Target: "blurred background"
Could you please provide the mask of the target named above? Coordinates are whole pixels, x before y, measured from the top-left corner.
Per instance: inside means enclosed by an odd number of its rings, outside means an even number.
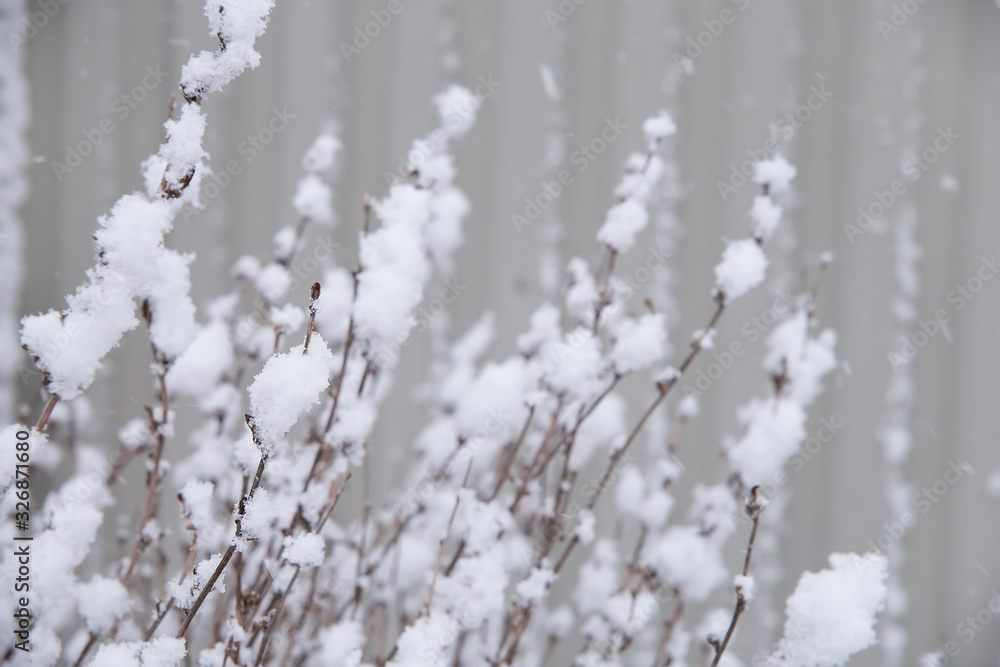
[[[451,83],[495,82],[474,127],[457,147],[458,183],[473,203],[455,273],[463,292],[431,328],[461,334],[487,307],[497,314],[498,335],[487,356],[496,360],[511,354],[532,310],[558,292],[563,263],[576,255],[599,267],[603,254],[595,238],[630,150],[643,150],[642,120],[665,108],[680,128],[663,151],[674,167],[646,233],[616,270],[640,286],[629,308],[639,313],[644,297],[677,315],[672,330],[675,361],[710,313],[713,269],[726,240],[744,236],[755,186],[740,182],[740,165],[776,145],[798,169],[780,233],[769,248],[769,281],[724,314],[715,343],[720,352],[737,340],[748,349],[706,392],[680,449],[688,483],[722,481],[726,469],[718,451],[737,430],[736,408],[769,387],[760,362],[775,296],[799,292],[825,250],[834,254],[816,305],[820,325],[836,329],[841,365],[812,409],[811,435],[830,420],[844,425],[779,491],[773,516],[785,519],[766,527],[758,562],[770,592],[742,620],[737,652],[745,661],[780,634],[782,603],[802,571],[823,568],[830,551],[865,551],[882,537],[908,599],[895,594],[881,631],[890,647],[907,635],[904,665],[950,636],[962,649],[954,664],[999,664],[1000,621],[966,640],[958,624],[985,608],[1000,584],[1000,451],[997,426],[1000,328],[1000,223],[1000,10],[992,0],[795,2],[783,0],[606,3],[595,0],[401,0],[401,11],[381,26],[387,0],[279,0],[259,48],[262,64],[207,101],[207,148],[216,171],[235,159],[241,172],[199,211],[177,221],[170,247],[197,252],[193,292],[199,307],[235,285],[228,270],[241,254],[267,255],[278,228],[296,222],[290,200],[302,172],[300,157],[319,131],[334,128],[345,146],[334,181],[338,222],[333,230],[311,230],[298,257],[309,257],[331,237],[337,263],[352,269],[365,194],[381,197],[412,141],[436,126],[431,97]],[[4,274],[0,306],[22,315],[61,307],[93,261],[91,233],[119,195],[142,187],[138,165],[158,147],[181,68],[191,52],[216,46],[197,0],[64,0],[25,41],[4,29],[3,88],[18,92],[17,54],[21,55],[31,110],[6,109],[3,206],[19,210],[23,235],[7,211],[0,241]],[[377,495],[392,489],[398,464],[427,413],[413,392],[425,376],[433,337],[425,331],[406,351],[375,438]],[[134,331],[108,359],[102,379],[88,392],[95,417],[88,438],[113,446],[115,431],[152,398],[145,335]],[[39,411],[38,380],[25,355],[6,345],[3,414],[8,422],[13,391],[32,416]],[[512,221],[561,169],[571,170],[575,180],[537,220],[519,230]],[[625,128],[591,159],[579,162],[579,147],[591,145],[609,121]],[[902,540],[890,535],[901,509],[886,497],[894,492],[918,519]],[[652,384],[634,377],[624,387],[634,416],[645,406]],[[278,114],[289,122],[259,151],[246,144]],[[17,132],[27,120],[26,194],[19,195]],[[635,270],[655,251],[671,253],[670,265],[645,278]],[[852,665],[893,664],[878,647],[859,656]],[[90,137],[101,138],[70,170],[69,151]],[[910,496],[926,487],[936,496],[927,512],[911,504]],[[950,462],[976,470],[942,486]],[[704,354],[693,369],[708,372],[713,357]],[[177,459],[188,446],[182,434],[173,442]],[[746,536],[733,538],[733,563]],[[304,264],[310,283],[322,270]]]

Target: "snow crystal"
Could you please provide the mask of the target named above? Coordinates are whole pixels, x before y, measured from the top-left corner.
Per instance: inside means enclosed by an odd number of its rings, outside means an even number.
[[[743,239],[729,243],[723,253],[721,262],[715,268],[717,286],[728,300],[736,299],[763,282],[768,261],[758,243],[752,239]]]
[[[829,558],[830,568],[815,573],[807,571],[801,576],[794,592],[787,600],[784,636],[775,650],[776,664],[794,666],[809,664],[821,667],[835,667],[845,664],[852,655],[875,644],[877,640],[875,628],[877,614],[883,609],[887,593],[886,583],[888,562],[884,556],[872,554],[863,558],[854,554],[833,553]]]
[[[315,533],[308,533],[296,536],[287,536],[284,541],[284,558],[291,564],[306,567],[312,567],[322,563],[325,555],[325,546],[323,538]]]
[[[271,356],[248,390],[255,440],[265,455],[270,454],[300,417],[313,406],[318,404],[323,392],[328,388],[333,356],[322,337],[315,333],[311,340],[307,356],[303,354],[303,345],[293,347],[289,352]]]
[[[761,185],[768,185],[770,194],[780,194],[788,189],[791,181],[796,176],[797,170],[780,154],[771,159],[762,161],[757,163],[754,178],[755,182]]]

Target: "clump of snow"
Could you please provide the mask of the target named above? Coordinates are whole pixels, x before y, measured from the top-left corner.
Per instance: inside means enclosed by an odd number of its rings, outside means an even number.
[[[646,119],[643,124],[643,130],[648,139],[653,140],[661,140],[676,133],[677,129],[676,125],[670,115],[665,111],[661,111],[657,116],[653,116]]]
[[[306,567],[313,567],[322,563],[325,555],[325,545],[322,536],[315,533],[307,533],[297,536],[287,536],[284,541],[284,557],[290,564]]]
[[[296,193],[293,199],[293,205],[300,217],[315,222],[326,225],[330,224],[333,220],[332,204],[330,200],[331,194],[330,187],[314,174],[309,174],[302,178],[298,184]]]
[[[159,637],[148,642],[121,642],[101,645],[91,665],[105,667],[177,667],[187,654],[185,639],[169,637]]]
[[[743,239],[730,242],[723,253],[721,262],[715,268],[717,286],[727,300],[736,299],[763,282],[768,261],[759,244],[753,239]]]
[[[628,318],[621,321],[615,328],[615,344],[610,354],[610,358],[618,374],[623,375],[646,368],[662,360],[665,355],[666,337],[666,317],[661,313],[647,313],[636,319]]]
[[[377,350],[405,340],[416,322],[412,313],[423,297],[423,291],[430,274],[430,267],[423,243],[423,231],[430,215],[431,192],[408,184],[396,184],[391,189],[388,198],[374,204],[374,210],[383,223],[379,229],[363,237],[360,242],[360,261],[362,270],[358,277],[357,295],[353,313],[357,333],[362,340],[369,341],[372,348]]]
[[[581,544],[586,545],[590,543],[594,540],[596,533],[595,529],[596,519],[592,511],[583,508],[579,513],[577,526],[574,533],[579,540]]]
[[[167,387],[172,394],[196,398],[202,397],[216,386],[226,371],[232,366],[234,358],[233,350],[228,330],[224,322],[214,322],[202,328],[188,347],[169,368],[165,378]]]
[[[532,605],[541,602],[547,594],[549,585],[558,577],[551,569],[546,569],[534,568],[527,578],[518,583],[516,587],[516,592],[521,601],[526,605]]]
[[[303,414],[319,402],[323,392],[327,389],[332,368],[333,356],[322,337],[314,333],[307,354],[303,354],[303,345],[295,346],[288,352],[271,356],[248,390],[254,437],[263,454],[269,455]]]
[[[749,602],[753,600],[756,585],[753,576],[749,575],[737,575],[734,579],[734,584],[745,601]]]
[[[215,485],[210,482],[190,479],[179,492],[179,496],[183,503],[184,514],[196,535],[208,535],[214,531],[216,525],[213,510]]]
[[[202,560],[195,566],[193,576],[189,573],[182,582],[178,576],[167,582],[167,590],[174,599],[174,604],[181,609],[189,610],[220,564],[222,559],[222,554],[215,554],[209,558]],[[213,584],[212,595],[225,593],[225,573],[223,572]]]
[[[240,521],[242,535],[249,539],[258,539],[264,535],[277,515],[276,509],[266,489],[258,488],[254,496],[245,503],[245,512]]]
[[[631,199],[627,199],[609,208],[605,223],[598,232],[597,239],[619,252],[627,252],[634,244],[636,235],[646,227],[649,219],[649,213],[643,203]]]
[[[754,178],[755,182],[761,185],[768,185],[770,194],[781,194],[789,188],[791,180],[796,176],[798,170],[779,154],[772,159],[762,161],[757,163]]]
[[[765,241],[769,239],[777,228],[782,214],[782,207],[774,202],[771,197],[763,195],[757,195],[754,200],[750,213],[751,220],[754,224],[752,233],[753,237],[761,241]]]
[[[213,52],[205,51],[190,58],[181,73],[181,89],[187,99],[196,101],[206,94],[220,90],[248,68],[256,68],[260,61],[260,54],[254,50],[254,41],[264,33],[269,15],[274,5],[274,0],[207,0],[204,13],[209,20],[210,33],[222,41],[225,47]]]
[[[321,282],[322,287],[320,295],[314,306],[316,313],[315,326],[322,336],[332,344],[341,343],[346,340],[350,320],[354,294],[353,280],[349,272],[341,268],[337,268],[324,272]]]
[[[320,649],[310,657],[310,667],[357,667],[360,662],[362,649],[365,641],[365,635],[363,625],[358,621],[352,621],[348,620],[328,626],[320,632],[318,638]]]
[[[79,610],[86,623],[89,630],[96,634],[109,630],[116,621],[124,616],[129,610],[129,594],[120,581],[99,576],[94,577],[87,583],[81,583],[76,586],[75,593]]]
[[[580,321],[592,322],[600,296],[594,279],[585,261],[580,258],[573,258],[569,263],[567,269],[569,276],[569,284],[566,290],[564,300],[566,311],[569,315]]]
[[[837,667],[844,664],[855,654],[875,644],[877,640],[875,629],[877,615],[884,607],[887,594],[886,584],[888,563],[884,556],[872,554],[863,558],[854,554],[833,553],[829,558],[830,568],[815,573],[807,571],[801,576],[794,592],[787,600],[784,636],[775,649],[771,664],[792,666],[813,665],[820,667]]]
[[[646,549],[644,556],[647,563],[652,566],[662,579],[678,589],[683,599],[698,602],[702,601],[727,578],[727,571],[722,559],[722,555],[717,545],[702,535],[696,526],[676,526],[670,528]]]
[[[451,138],[458,138],[467,133],[476,120],[476,113],[480,104],[479,100],[467,89],[458,85],[452,85],[447,89],[435,96],[434,101],[442,122],[442,128]]]

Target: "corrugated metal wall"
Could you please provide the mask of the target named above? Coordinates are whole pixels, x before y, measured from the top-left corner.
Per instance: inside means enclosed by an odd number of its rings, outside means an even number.
[[[771,249],[775,279],[797,287],[799,271],[826,249],[837,254],[819,300],[818,317],[838,331],[842,366],[813,410],[815,418],[838,416],[846,425],[787,486],[789,524],[780,535],[786,592],[803,569],[819,569],[830,551],[865,550],[892,519],[881,489],[886,473],[878,438],[893,370],[886,353],[900,348],[892,306],[898,295],[894,232],[911,203],[918,216],[916,236],[921,248],[917,321],[946,310],[949,330],[931,337],[910,366],[914,378],[913,451],[904,473],[919,488],[941,478],[950,460],[966,459],[978,473],[951,488],[906,537],[903,576],[910,594],[908,663],[985,606],[1000,578],[998,500],[986,492],[990,470],[1000,467],[997,426],[1000,328],[1000,279],[987,282],[960,310],[949,292],[976,275],[986,258],[1000,251],[1000,11],[992,0],[901,3],[918,9],[897,30],[882,34],[893,4],[859,0],[826,3],[785,0],[717,0],[706,2],[561,2],[575,11],[556,23],[541,0],[403,2],[403,10],[348,62],[342,48],[385,2],[280,0],[261,46],[262,65],[207,102],[212,165],[238,160],[243,171],[209,206],[174,231],[170,245],[199,252],[193,271],[198,304],[227,287],[229,266],[239,254],[267,252],[273,232],[294,217],[290,203],[303,151],[322,127],[336,122],[346,146],[337,189],[339,260],[352,266],[363,195],[385,193],[384,171],[395,171],[411,140],[432,128],[431,96],[451,80],[474,86],[481,76],[501,82],[459,150],[459,182],[474,204],[457,273],[468,289],[449,310],[455,331],[469,325],[485,305],[497,310],[500,335],[490,354],[506,355],[542,296],[536,279],[543,225],[518,234],[510,220],[540,188],[552,129],[564,133],[563,163],[611,117],[629,126],[556,202],[566,235],[557,245],[564,259],[577,254],[597,263],[601,252],[594,240],[628,150],[641,148],[641,121],[663,107],[674,113],[680,128],[675,148],[685,193],[678,212],[681,229],[672,277],[681,320],[674,332],[677,345],[708,315],[712,268],[726,238],[744,234],[752,187],[721,200],[717,184],[768,138],[771,125],[807,102],[811,85],[831,91],[785,147],[799,169],[791,226]],[[90,234],[120,194],[140,187],[138,164],[158,146],[181,65],[193,49],[214,48],[197,0],[71,0],[28,41],[26,62],[32,97],[30,198],[25,207],[27,267],[22,312],[59,307],[92,262]],[[682,455],[692,478],[717,479],[723,472],[716,455],[725,435],[735,431],[735,408],[765,385],[759,362],[763,346],[742,331],[769,303],[760,289],[724,316],[717,344],[740,340],[751,349],[706,395],[701,415],[685,439]],[[145,337],[135,333],[110,358],[108,376],[91,391],[99,437],[136,414],[150,394]],[[887,212],[885,223],[850,241],[843,227],[902,174],[901,158],[926,148],[948,127],[959,136]],[[428,340],[421,339],[403,364],[375,446],[389,458],[414,434],[420,411],[409,390],[422,373]],[[999,623],[962,645],[958,664],[996,664],[1000,648]],[[673,55],[726,11],[733,20],[704,43],[689,75],[681,76]],[[287,129],[253,159],[239,145],[278,112],[294,115]],[[53,166],[107,118],[113,127],[79,166],[58,175]],[[744,659],[766,640],[750,611],[740,639]],[[563,96],[558,106],[546,97],[539,67],[549,65]],[[645,401],[641,381],[631,381],[636,411]],[[881,653],[873,649],[855,664],[882,664]]]

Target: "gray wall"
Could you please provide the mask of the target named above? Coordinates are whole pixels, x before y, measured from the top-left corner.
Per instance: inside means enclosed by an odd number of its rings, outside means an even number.
[[[850,242],[842,227],[901,175],[900,158],[932,145],[938,129],[950,127],[961,136],[903,197],[917,210],[920,258],[916,317],[924,321],[943,308],[950,314],[949,333],[934,335],[909,367],[914,377],[913,451],[904,473],[918,487],[940,479],[950,459],[967,459],[978,472],[949,491],[906,537],[903,575],[910,594],[908,662],[985,605],[1000,577],[997,500],[987,493],[987,478],[1000,464],[996,441],[1000,324],[1000,280],[990,281],[958,312],[946,296],[1000,248],[1000,187],[1000,10],[989,0],[928,2],[885,40],[876,22],[890,17],[891,3],[866,1],[585,2],[553,30],[539,0],[412,2],[349,64],[339,49],[383,2],[280,1],[260,46],[264,62],[206,103],[212,165],[239,159],[244,171],[209,206],[173,231],[170,246],[199,252],[193,271],[198,304],[229,287],[228,268],[240,254],[268,252],[272,233],[294,219],[290,203],[303,151],[326,123],[336,123],[347,148],[337,181],[339,261],[352,267],[363,194],[384,195],[386,170],[394,172],[411,139],[432,128],[431,96],[451,79],[468,84],[490,74],[502,84],[459,149],[459,182],[474,204],[457,273],[468,289],[449,311],[458,332],[487,305],[498,312],[499,336],[490,355],[505,356],[540,298],[536,271],[542,225],[517,234],[509,217],[540,189],[547,136],[560,108],[567,154],[597,135],[606,118],[620,117],[630,127],[557,201],[565,233],[558,250],[597,262],[601,252],[594,240],[628,150],[641,148],[641,119],[665,107],[673,112],[680,128],[675,147],[685,191],[678,213],[682,229],[672,273],[681,320],[674,329],[677,347],[708,315],[712,268],[726,238],[745,234],[752,186],[722,202],[715,185],[768,137],[769,126],[806,100],[811,85],[823,83],[834,92],[786,146],[799,170],[790,227],[771,248],[775,278],[797,286],[799,271],[826,249],[837,254],[817,307],[821,322],[838,330],[841,367],[830,379],[813,416],[841,416],[846,426],[789,485],[788,525],[780,536],[786,592],[803,569],[819,569],[830,551],[864,550],[892,518],[882,492],[885,469],[877,433],[883,422],[891,368],[886,354],[900,346],[891,306],[897,295],[893,231],[906,204],[891,206],[884,225]],[[214,48],[198,1],[73,0],[29,42],[26,63],[32,98],[30,198],[24,207],[27,268],[22,313],[59,307],[93,261],[90,234],[120,194],[140,187],[138,164],[158,146],[180,68],[192,50]],[[719,445],[736,428],[734,408],[764,387],[758,342],[705,397],[702,414],[686,437],[681,455],[693,478],[720,479]],[[150,397],[145,336],[135,332],[109,359],[107,375],[90,393],[98,415],[93,438],[107,437]],[[426,338],[409,350],[377,437],[390,452],[413,436],[421,412],[409,390],[424,371]],[[692,75],[679,77],[671,54],[726,7],[736,18],[696,59]],[[51,166],[105,117],[115,124],[92,155],[59,182]],[[237,151],[240,142],[266,124],[275,107],[295,114],[290,127],[250,163]],[[762,288],[725,315],[717,343],[744,340],[741,326],[768,306]],[[959,664],[996,664],[1000,643],[995,624],[963,646]],[[114,100],[140,84],[148,67],[165,69],[167,78],[123,118]],[[552,64],[564,97],[558,109],[546,98],[539,72],[541,63]],[[761,635],[749,614],[741,654],[749,659]],[[645,402],[643,381],[631,380],[635,411]],[[855,664],[882,664],[876,649]],[[453,68],[445,56],[453,49],[460,61]]]

